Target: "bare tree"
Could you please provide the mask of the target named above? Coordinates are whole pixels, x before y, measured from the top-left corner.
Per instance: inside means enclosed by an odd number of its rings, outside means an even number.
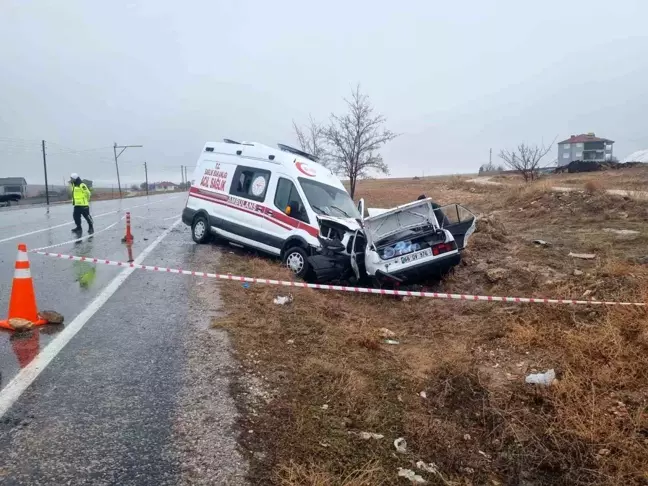
[[[521,174],[526,182],[535,180],[538,176],[538,171],[541,167],[541,161],[547,154],[552,149],[553,143],[546,147],[544,145],[527,145],[521,142],[516,149],[510,150],[500,150],[499,157],[503,160],[505,165]]]
[[[302,150],[316,157],[321,164],[328,167],[329,165],[329,161],[327,157],[326,145],[325,128],[322,124],[313,119],[312,115],[309,115],[309,119],[308,124],[304,127],[299,127],[293,119],[293,126],[299,144],[301,149]]]
[[[480,174],[487,173],[495,172],[496,170],[495,166],[490,162],[481,166],[480,165],[479,172]]]
[[[351,99],[345,99],[348,109],[347,113],[340,115],[332,114],[329,125],[325,130],[325,136],[328,147],[328,154],[332,164],[333,170],[349,179],[351,197],[354,197],[357,180],[368,176],[373,171],[388,174],[389,169],[379,153],[382,146],[398,135],[382,126],[386,121],[385,116],[375,113],[367,95],[362,94],[359,84],[352,93]]]

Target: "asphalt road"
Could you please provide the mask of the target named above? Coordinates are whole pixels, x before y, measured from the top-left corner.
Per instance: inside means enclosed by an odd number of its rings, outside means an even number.
[[[3,402],[11,404],[0,420],[0,484],[134,484],[141,485],[184,484],[244,484],[245,462],[236,450],[236,408],[229,391],[231,377],[236,370],[226,335],[209,330],[209,317],[219,311],[217,283],[190,277],[61,260],[30,253],[30,261],[40,310],[56,310],[66,317],[66,326],[42,326],[23,336],[8,331],[0,333],[0,414]],[[125,230],[124,210],[131,211],[134,238],[133,257],[145,264],[191,269],[217,269],[218,248],[193,244],[187,227],[177,222],[186,198],[183,193],[94,203],[95,235],[86,240],[56,246],[56,252],[127,261],[127,247],[120,242]],[[73,240],[70,206],[55,206],[48,211],[44,208],[0,210],[0,314],[5,318],[18,242],[27,244],[29,250]],[[36,368],[43,368],[33,382],[28,381]],[[21,392],[15,391],[25,379],[29,385]]]

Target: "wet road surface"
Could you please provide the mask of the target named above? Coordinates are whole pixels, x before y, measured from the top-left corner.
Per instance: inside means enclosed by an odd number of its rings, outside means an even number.
[[[215,282],[199,281],[191,277],[129,270],[87,263],[66,261],[30,253],[30,261],[40,310],[54,309],[65,316],[67,326],[73,326],[108,293],[113,292],[0,418],[0,484],[244,484],[245,464],[236,451],[235,431],[236,410],[229,392],[229,378],[237,369],[229,353],[228,336],[208,330],[209,316],[218,311],[218,289]],[[134,235],[133,258],[147,254],[141,263],[179,268],[212,269],[219,252],[215,247],[193,245],[188,228],[176,223],[185,201],[185,194],[94,203],[95,235],[87,240],[56,246],[56,252],[126,261],[128,252],[120,240],[124,233],[123,211],[130,208]],[[56,206],[48,212],[43,208],[0,211],[0,313],[5,317],[18,241],[32,249],[72,240],[71,207]],[[0,336],[0,369],[3,388],[23,371],[35,366],[57,343],[57,335],[63,338],[65,326],[42,326],[23,336],[4,331]],[[208,441],[199,451],[190,445]]]

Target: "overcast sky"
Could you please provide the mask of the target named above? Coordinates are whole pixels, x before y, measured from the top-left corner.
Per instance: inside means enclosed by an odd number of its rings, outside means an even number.
[[[143,182],[143,161],[148,161],[150,180],[180,180],[180,165],[193,165],[205,141],[224,137],[268,143],[296,143],[290,122],[307,120],[308,114],[323,120],[343,107],[342,99],[357,82],[400,137],[385,147],[382,153],[394,176],[405,176],[473,172],[488,159],[489,147],[496,153],[519,142],[544,143],[589,131],[616,141],[614,154],[620,158],[648,146],[648,4],[645,0],[528,2],[519,0],[409,1],[301,1],[135,0],[129,1],[55,0],[0,0],[0,176],[25,176],[30,183],[43,183],[40,139],[48,140],[50,183],[62,183],[72,170],[107,185],[116,182],[111,144],[143,144],[144,148],[126,150],[120,161],[123,182]]]

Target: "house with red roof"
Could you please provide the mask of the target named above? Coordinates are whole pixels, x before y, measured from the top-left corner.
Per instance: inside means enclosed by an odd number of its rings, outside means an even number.
[[[150,189],[156,191],[173,191],[178,189],[179,185],[172,182],[167,181],[163,181],[161,182],[157,182],[149,185]]]
[[[604,138],[598,137],[592,132],[586,134],[572,135],[569,138],[558,143],[558,159],[557,166],[564,166],[573,161],[600,162],[609,161],[613,159],[613,147],[614,141]]]

